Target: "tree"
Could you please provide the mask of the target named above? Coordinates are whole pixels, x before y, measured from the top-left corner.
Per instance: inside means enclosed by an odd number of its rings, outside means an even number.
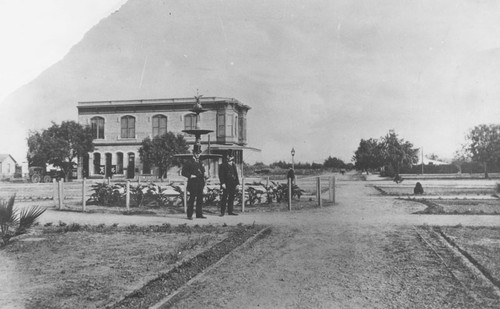
[[[454,154],[454,156],[451,163],[452,164],[458,168],[460,175],[462,172],[462,166],[466,163],[470,162],[470,159],[466,150],[462,148],[463,149],[457,150]]]
[[[329,156],[324,162],[323,166],[326,168],[345,168],[346,165],[342,160],[335,157],[333,157]]]
[[[159,175],[162,179],[166,175],[168,170],[175,165],[179,164],[179,161],[173,156],[176,154],[186,153],[189,148],[184,138],[180,133],[176,135],[172,132],[168,132],[163,135],[152,138],[154,139],[146,138],[142,141],[142,145],[139,149],[139,153],[141,162],[151,164],[159,168]]]
[[[399,139],[396,133],[392,129],[386,136],[381,139],[381,143],[382,155],[385,164],[389,164],[394,170],[396,178],[397,176],[398,178],[401,168],[406,167],[410,167],[418,162],[418,148],[413,149],[413,144],[403,139]]]
[[[51,127],[40,132],[32,131],[27,139],[28,145],[28,152],[27,159],[30,164],[36,164],[45,167],[47,163],[60,168],[63,172],[65,176],[65,180],[68,180],[71,172],[76,163],[75,161],[80,157],[94,149],[91,128],[88,126],[84,126],[74,121],[64,121],[59,125],[52,123]]]
[[[353,161],[355,162],[355,169],[361,170],[378,169],[384,165],[382,154],[381,144],[375,139],[371,138],[367,140],[361,139],[360,143],[353,157]]]
[[[464,148],[471,157],[473,161],[479,162],[483,165],[485,178],[489,178],[488,171],[488,165],[497,161],[500,156],[500,125],[492,125],[481,124],[471,129],[466,137],[467,142]]]

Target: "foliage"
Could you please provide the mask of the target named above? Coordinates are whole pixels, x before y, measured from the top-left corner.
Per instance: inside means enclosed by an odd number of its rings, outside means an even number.
[[[188,146],[184,138],[180,133],[176,135],[172,132],[168,132],[163,135],[155,136],[152,140],[148,137],[142,141],[142,145],[139,149],[139,154],[142,162],[151,164],[159,168],[159,176],[163,178],[169,169],[179,163],[178,159],[173,156],[176,154],[187,153],[188,149]]]
[[[180,194],[174,196],[166,193],[166,188],[162,188],[154,183],[146,185],[130,186],[130,207],[152,206],[183,205],[184,193],[184,187],[172,183],[166,185]],[[269,185],[257,183],[245,187],[245,205],[253,205],[262,203],[264,201],[268,203],[286,201],[288,193],[288,185],[285,183],[280,183],[271,181]],[[126,185],[118,183],[116,184],[108,184],[104,182],[92,185],[92,193],[87,202],[89,204],[93,204],[103,206],[117,206],[122,207],[126,205]],[[221,200],[222,190],[217,186],[213,187],[206,187],[206,192],[204,196],[204,201],[206,205],[215,204]],[[299,199],[305,192],[294,184],[292,188],[292,197]],[[241,204],[242,194],[241,185],[235,197],[235,204]]]
[[[323,167],[328,168],[336,168],[341,169],[346,167],[346,165],[341,159],[334,157],[329,156],[324,162],[323,165]]]
[[[135,186],[130,185],[130,207],[155,206],[163,206],[173,203],[178,204],[184,199],[182,194],[175,196],[168,194],[159,186],[153,183],[149,184],[143,184]],[[104,182],[92,185],[92,193],[88,200],[88,204],[94,204],[102,206],[126,206],[126,184],[108,184]],[[179,186],[168,185],[178,192],[183,193]]]
[[[403,168],[410,168],[418,162],[418,149],[413,149],[413,144],[403,139],[399,139],[396,133],[392,130],[385,136],[380,138],[380,140],[373,139],[365,140],[362,139],[359,146],[354,155],[355,167],[360,170],[365,170],[382,168],[382,175],[384,176],[397,177]]]
[[[51,127],[40,132],[35,131],[31,131],[27,140],[28,146],[28,151],[27,158],[30,165],[44,166],[48,163],[60,168],[64,173],[67,181],[75,163],[76,159],[93,150],[92,133],[90,126],[84,126],[74,121],[64,121],[59,125],[52,123]]]
[[[355,168],[359,170],[366,171],[372,169],[378,169],[384,165],[384,159],[382,155],[382,146],[377,139],[371,138],[367,140],[361,139],[360,143],[353,157],[353,161],[355,162]]]
[[[9,198],[9,201],[0,200],[0,229],[2,240],[2,245],[6,245],[12,237],[26,233],[35,223],[37,218],[44,213],[46,209],[38,206],[34,206],[29,208],[24,208],[19,211],[18,209],[14,208],[15,194]]]
[[[496,163],[500,155],[500,125],[492,125],[481,124],[471,129],[466,137],[467,143],[464,148],[468,154],[469,154],[473,161],[480,162],[483,164],[485,178],[489,178],[488,171],[488,165]]]
[[[401,168],[406,167],[410,167],[418,162],[418,149],[413,149],[413,144],[403,139],[399,139],[396,133],[392,129],[386,136],[381,139],[382,151],[382,158],[384,159],[384,163],[393,167],[394,168],[395,176],[399,175]]]

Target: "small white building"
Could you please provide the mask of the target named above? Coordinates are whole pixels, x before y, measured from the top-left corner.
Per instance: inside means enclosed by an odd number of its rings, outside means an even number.
[[[13,157],[9,154],[0,154],[0,178],[9,178],[13,177],[16,172],[16,167],[17,163]]]

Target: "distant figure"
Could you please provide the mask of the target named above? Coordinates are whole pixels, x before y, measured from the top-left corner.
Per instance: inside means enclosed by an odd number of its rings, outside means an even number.
[[[420,182],[417,182],[415,187],[414,190],[414,194],[416,195],[420,195],[424,193],[423,187],[422,186]]]
[[[186,188],[189,193],[189,197],[187,205],[187,218],[192,221],[193,210],[196,199],[196,218],[205,219],[202,208],[203,206],[203,191],[205,184],[205,170],[200,160],[201,149],[198,145],[194,145],[193,154],[192,159],[186,161],[182,169],[182,176],[187,177],[187,188]]]
[[[237,214],[233,212],[234,201],[235,195],[239,185],[239,179],[233,153],[230,151],[224,158],[222,163],[219,167],[219,178],[222,191],[223,191],[220,205],[221,207],[221,215],[219,216],[224,216],[227,207],[228,215],[236,216]]]
[[[291,178],[291,183],[294,184],[295,182],[295,176],[294,171],[291,167],[287,174],[287,182],[289,178],[290,180]]]
[[[346,169],[341,169],[340,171],[341,175],[344,175],[346,171],[344,170]]]
[[[397,183],[398,184],[402,182],[403,182],[404,179],[398,174],[399,175],[396,175],[393,181]]]

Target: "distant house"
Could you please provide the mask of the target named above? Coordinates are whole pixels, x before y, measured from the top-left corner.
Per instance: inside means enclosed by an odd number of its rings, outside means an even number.
[[[0,154],[0,178],[8,178],[13,177],[16,172],[16,167],[17,163],[13,157],[9,154]]]
[[[441,161],[429,159],[425,157],[424,156],[423,161],[424,165],[445,165],[450,164],[442,161]],[[422,163],[422,158],[419,157],[419,161],[418,161],[417,165],[421,165]]]

